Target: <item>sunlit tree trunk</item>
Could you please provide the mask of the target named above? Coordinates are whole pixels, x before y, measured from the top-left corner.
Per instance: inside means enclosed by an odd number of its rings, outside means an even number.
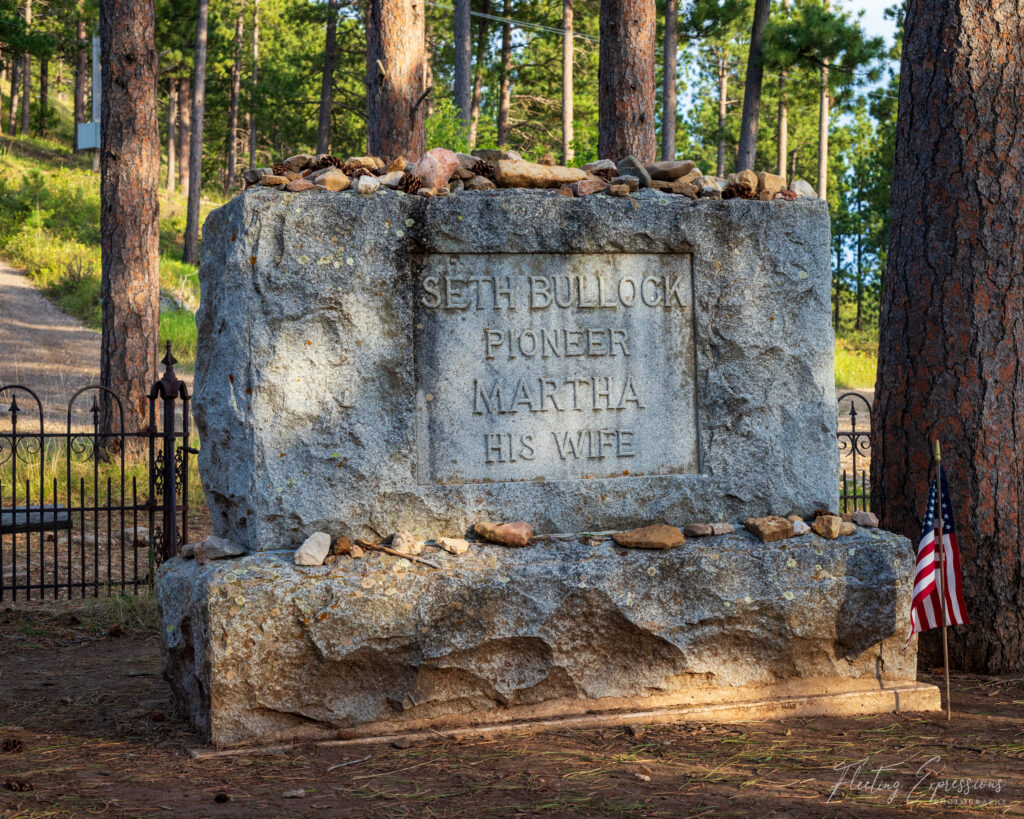
[[[329,0],[327,6],[327,15],[324,60],[322,78],[317,139],[317,153],[328,153],[330,137],[330,119],[332,104],[333,85],[336,45],[336,35],[338,12],[338,0]]]
[[[574,134],[574,84],[573,80],[574,68],[573,60],[574,56],[573,39],[573,0],[563,0],[563,27],[564,31],[562,39],[563,50],[562,59],[562,154],[563,164],[568,165],[574,157],[572,145]]]
[[[234,184],[236,171],[237,157],[239,104],[241,80],[241,64],[243,44],[244,24],[244,7],[240,7],[236,16],[234,36],[234,56],[230,79],[230,91],[228,125],[227,158],[225,172],[225,194],[229,193]]]
[[[478,136],[479,117],[482,98],[482,87],[484,67],[488,52],[489,22],[486,16],[481,16],[479,23],[477,45],[474,66],[471,119],[469,134],[469,146],[471,150],[476,147]],[[482,10],[485,15],[490,14],[490,0],[483,0]]]
[[[259,45],[259,0],[253,0],[252,66],[251,76],[252,94],[248,113],[249,129],[249,169],[256,169],[257,136],[256,99],[258,84]]]
[[[190,146],[190,180],[184,241],[183,259],[187,264],[199,264],[199,237],[200,201],[202,182],[202,157],[205,103],[205,86],[209,0],[198,0],[198,7],[195,48],[193,99]]]
[[[154,377],[157,354],[159,305],[158,221],[159,136],[157,106],[158,57],[155,42],[155,13],[153,0],[100,0],[100,30],[102,59],[101,161],[101,209],[100,213],[102,285],[101,383],[120,397],[125,414],[123,430],[139,430],[148,425],[148,393]],[[122,425],[108,401],[101,421],[103,432],[117,431]]]
[[[426,91],[424,83],[425,39],[425,20],[423,0],[370,0],[367,22],[367,107],[368,149],[371,155],[417,159],[425,151],[425,131],[424,118]]]
[[[189,78],[183,77],[178,79],[178,114],[177,133],[178,187],[187,198],[189,188],[191,127],[191,84]]]
[[[76,8],[77,25],[74,100],[73,115],[77,131],[77,125],[88,120],[86,113],[86,90],[89,79],[89,54],[87,32],[84,7],[84,0],[78,0]],[[73,136],[73,142],[77,141]]]
[[[23,57],[21,107],[21,126],[20,131],[22,135],[29,135],[30,129],[31,70],[31,59],[27,52]],[[31,26],[32,16],[32,0],[25,0],[24,17],[26,27]]]
[[[177,78],[170,78],[168,82],[168,91],[167,154],[168,158],[167,169],[167,180],[166,187],[169,192],[174,192],[176,185],[176,145],[177,137],[176,132],[178,101]]]
[[[509,22],[511,11],[511,0],[504,0],[503,16],[507,20],[503,24],[501,45],[499,103],[497,118],[497,140],[499,145],[503,146],[507,145],[510,133],[510,86],[511,64],[511,23]]]
[[[453,0],[454,10],[454,75],[453,80],[455,104],[458,109],[467,134],[471,119],[471,57],[472,53],[471,32],[471,11],[470,0]]]
[[[663,107],[661,156],[662,160],[673,160],[675,156],[676,130],[676,90],[678,39],[678,0],[666,0],[663,65]]]
[[[727,56],[723,48],[719,54],[718,67],[718,125],[717,166],[716,175],[723,178],[725,174],[726,139],[725,127],[727,114],[728,72]]]
[[[749,47],[744,90],[744,96],[737,161],[737,171],[754,168],[756,157],[756,148],[762,90],[763,72],[763,34],[770,14],[770,0],[756,0]]]
[[[1024,8],[1019,0],[909,0],[906,8],[891,206],[891,233],[883,287],[878,376],[873,414],[872,505],[884,527],[917,539],[925,505],[932,440],[942,440],[942,460],[949,474],[967,607],[972,624],[948,629],[951,665],[983,674],[1020,674],[1024,665],[1024,366],[1024,171]],[[941,629],[922,635],[919,658],[925,669],[942,663]]]
[[[656,151],[656,138],[654,108],[655,88],[656,6],[654,0],[601,0],[598,87],[599,119],[598,157],[618,160],[628,155],[634,155],[644,162],[654,161]]]

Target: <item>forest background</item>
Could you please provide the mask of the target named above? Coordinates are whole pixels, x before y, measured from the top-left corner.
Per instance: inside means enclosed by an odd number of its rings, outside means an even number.
[[[825,0],[773,0],[764,38],[764,76],[755,168],[775,171],[825,190],[832,219],[833,314],[837,337],[836,382],[839,387],[874,387],[881,283],[889,241],[889,213],[896,123],[902,4],[887,10],[896,28],[895,46],[867,36],[851,11]],[[97,0],[0,0],[0,255],[25,268],[48,296],[92,327],[100,325],[99,183],[90,155],[73,152],[74,123],[90,119],[91,37],[98,19]],[[202,159],[202,209],[204,213],[241,189],[240,171],[316,149],[326,55],[333,57],[328,138],[331,153],[344,157],[366,153],[365,3],[334,0],[214,0],[210,1]],[[452,7],[443,2],[427,3],[428,86],[427,147],[472,148],[509,147],[536,161],[548,154],[562,161],[562,53],[566,0],[472,0],[472,110],[467,130],[453,101],[455,51]],[[676,10],[675,0],[658,0],[658,145],[663,144],[665,73],[672,75],[672,52],[664,49],[666,13],[676,20],[675,157],[695,160],[705,173],[735,171],[754,0],[692,0]],[[161,341],[170,340],[186,366],[194,358],[198,286],[195,267],[182,261],[197,4],[180,0],[156,0],[162,157],[160,218]],[[599,0],[569,0],[573,24],[573,99],[571,165],[597,159]],[[823,108],[826,113],[827,144],[819,140]],[[828,178],[819,180],[819,157],[823,157]],[[29,95],[24,94],[26,61],[29,67]]]

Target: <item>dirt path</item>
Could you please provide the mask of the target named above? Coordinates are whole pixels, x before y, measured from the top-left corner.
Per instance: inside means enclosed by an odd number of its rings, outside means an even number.
[[[33,389],[43,403],[47,424],[64,422],[68,398],[78,388],[99,382],[100,334],[83,326],[44,298],[23,272],[0,260],[0,385],[19,384]],[[32,404],[19,394],[19,405],[26,413],[19,417],[23,423],[37,423],[37,414]],[[0,411],[6,412],[10,401],[10,394],[0,395]]]
[[[284,752],[192,759],[188,751],[202,743],[173,711],[168,687],[161,677],[155,625],[132,629],[130,615],[121,627],[115,608],[100,617],[83,609],[60,608],[49,612],[0,612],[0,782],[33,790],[0,789],[0,815],[25,818],[65,816],[202,817],[424,816],[749,817],[889,816],[909,812],[921,816],[1021,815],[1024,810],[1024,747],[1021,743],[1024,683],[1019,677],[955,676],[952,723],[939,714],[891,713],[865,717],[791,719],[729,725],[695,724],[562,731],[531,735],[416,742],[402,748],[371,745],[328,747],[299,742]]]

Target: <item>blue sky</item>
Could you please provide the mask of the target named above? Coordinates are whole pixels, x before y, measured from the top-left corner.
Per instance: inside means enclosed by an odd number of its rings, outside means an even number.
[[[869,35],[885,37],[887,44],[892,44],[894,35],[895,27],[893,20],[887,20],[884,16],[884,9],[895,4],[895,0],[844,0],[842,5],[854,13],[863,10],[864,14],[860,21]]]

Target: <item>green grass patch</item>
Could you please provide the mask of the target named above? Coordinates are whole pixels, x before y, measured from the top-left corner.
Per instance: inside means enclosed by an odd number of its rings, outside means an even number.
[[[88,157],[75,155],[62,144],[37,138],[0,137],[0,256],[25,269],[44,294],[64,310],[94,329],[100,329],[100,204],[98,176],[92,172]],[[160,339],[172,341],[176,357],[185,369],[193,368],[196,340],[195,323],[183,314],[194,312],[199,302],[197,267],[181,262],[182,242],[186,218],[186,202],[183,195],[160,193],[160,283],[165,305],[174,306],[161,312]],[[221,202],[205,199],[201,206],[201,219]]]
[[[835,349],[835,387],[842,389],[874,389],[877,369],[878,349],[877,332],[866,332],[852,333],[837,338]]]

